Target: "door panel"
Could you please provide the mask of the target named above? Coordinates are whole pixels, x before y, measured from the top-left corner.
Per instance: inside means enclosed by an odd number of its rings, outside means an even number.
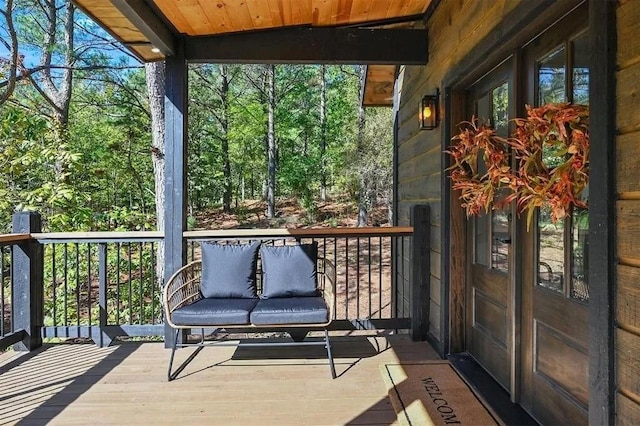
[[[588,357],[582,346],[569,336],[537,320],[534,323],[534,349],[535,371],[549,382],[555,385],[574,398],[585,408],[588,403],[588,366]],[[572,360],[572,363],[559,363],[558,360]]]
[[[575,210],[570,218],[556,224],[551,223],[549,209],[541,208],[537,213],[531,232],[524,232],[521,247],[523,258],[522,307],[522,350],[521,405],[542,424],[586,424],[588,419],[588,284],[586,280],[588,238],[588,219],[585,211]],[[547,102],[585,102],[588,98],[588,74],[586,35],[581,29],[588,20],[586,5],[578,9],[529,45],[523,52],[523,74],[528,75],[525,102],[537,106]]]
[[[511,283],[509,270],[510,252],[510,205],[504,210],[491,211],[472,219],[468,237],[471,261],[468,266],[466,344],[467,351],[507,390],[511,390],[512,334]],[[508,119],[512,115],[511,62],[507,62],[484,78],[469,90],[468,116],[474,115],[480,121],[490,125],[502,136],[508,136]],[[482,163],[478,165],[480,172],[487,169]]]
[[[474,327],[483,329],[483,331],[498,343],[502,348],[507,349],[507,317],[506,306],[494,300],[487,294],[476,288],[474,295]]]

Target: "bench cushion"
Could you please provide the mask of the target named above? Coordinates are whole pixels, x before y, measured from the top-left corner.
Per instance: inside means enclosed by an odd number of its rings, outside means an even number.
[[[300,297],[261,299],[252,311],[250,315],[250,320],[252,324],[258,325],[281,324],[306,324],[323,323],[327,322],[328,316],[328,308],[323,298],[319,296],[315,297]]]
[[[260,242],[249,244],[230,244],[226,245],[204,242],[200,245],[202,249],[202,270],[201,293],[206,298],[256,298],[256,275],[257,255]]]
[[[194,325],[198,326],[209,325],[236,325],[249,324],[249,315],[259,299],[237,298],[239,299],[212,299],[201,299],[189,305],[180,308],[174,311],[171,315],[174,324],[179,325]]]
[[[262,298],[293,297],[306,297],[318,295],[317,284],[317,243],[288,246],[262,246],[260,250],[262,262],[263,280]]]

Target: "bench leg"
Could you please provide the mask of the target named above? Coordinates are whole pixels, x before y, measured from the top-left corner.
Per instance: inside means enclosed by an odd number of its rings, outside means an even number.
[[[176,328],[176,332],[173,340],[172,347],[168,369],[168,381],[172,381],[175,377],[171,372],[173,362],[176,349],[177,342],[179,335],[180,330]]]
[[[326,328],[325,331],[325,346],[326,346],[329,363],[332,377],[334,379],[336,378],[336,374],[331,348],[328,330]]]
[[[168,374],[168,381],[174,380],[186,367],[198,354],[204,347],[202,342],[192,354],[188,356],[186,360],[173,372],[171,371],[173,363],[179,335],[181,329],[177,329],[173,344],[169,363]]]

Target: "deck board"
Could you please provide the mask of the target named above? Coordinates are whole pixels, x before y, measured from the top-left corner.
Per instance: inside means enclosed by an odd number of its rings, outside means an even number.
[[[413,343],[405,336],[341,336],[332,339],[338,378],[331,380],[323,347],[238,348],[234,347],[205,348],[174,382],[166,382],[166,370],[169,353],[161,343],[119,342],[110,348],[99,348],[91,344],[62,344],[48,345],[32,354],[5,353],[0,355],[0,424],[61,424],[154,424],[331,425],[350,424],[357,425],[394,424],[396,418],[379,371],[380,363],[399,361],[416,361],[438,359],[437,354],[425,343]],[[186,358],[193,349],[178,350],[176,357],[178,362]]]

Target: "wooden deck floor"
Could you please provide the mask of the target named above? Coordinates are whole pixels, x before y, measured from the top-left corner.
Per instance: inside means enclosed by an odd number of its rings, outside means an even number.
[[[166,370],[169,353],[161,343],[122,342],[108,348],[99,348],[92,344],[62,344],[48,345],[31,354],[6,353],[0,356],[0,424],[122,424],[301,425],[394,424],[396,417],[387,395],[379,368],[381,363],[399,361],[415,361],[437,359],[436,353],[425,343],[413,343],[405,336],[371,337],[341,336],[332,339],[338,379],[331,379],[324,350],[321,346],[264,348],[260,347],[231,347],[205,348],[174,382],[166,382]],[[177,361],[183,361],[193,349],[178,350]]]

